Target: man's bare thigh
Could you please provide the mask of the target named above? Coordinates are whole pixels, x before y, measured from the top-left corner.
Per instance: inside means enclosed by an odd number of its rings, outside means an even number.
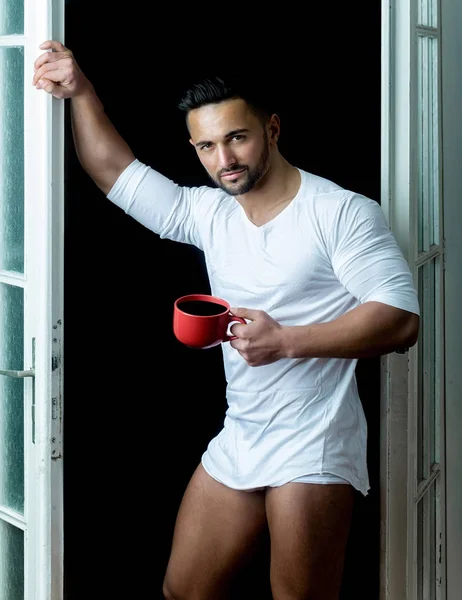
[[[173,539],[171,554],[164,583],[164,594],[167,599],[187,598],[189,600],[218,599],[226,596],[225,592],[232,577],[255,552],[261,533],[266,529],[265,498],[263,491],[250,492],[233,490],[216,481],[207,474],[200,464],[192,477],[184,495],[178,514]]]
[[[322,484],[290,483],[280,487],[268,489],[266,495],[267,516],[271,540],[271,582],[274,600],[284,599],[299,600],[310,598],[310,600],[337,600],[339,595],[344,561],[344,554],[350,526],[354,496],[353,488],[349,485],[337,484]]]

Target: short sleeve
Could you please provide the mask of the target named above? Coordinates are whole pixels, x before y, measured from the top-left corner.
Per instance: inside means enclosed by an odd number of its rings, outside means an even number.
[[[381,207],[377,202],[357,194],[350,194],[343,197],[337,207],[328,237],[328,249],[335,274],[344,287],[361,303],[375,301],[384,303],[419,315],[418,297],[409,266],[396,240],[387,223]]]
[[[201,248],[202,244],[198,227],[198,214],[202,206],[202,199],[209,188],[190,188],[178,185],[157,171],[135,159],[121,174],[109,192],[107,198],[144,226],[156,233],[162,238],[194,245]]]

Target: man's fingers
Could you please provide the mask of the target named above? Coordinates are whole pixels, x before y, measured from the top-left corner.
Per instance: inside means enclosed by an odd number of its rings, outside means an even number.
[[[36,85],[37,83],[45,74],[47,78],[56,80],[56,81],[65,79],[63,69],[57,65],[57,61],[68,56],[69,55],[60,53],[55,55],[51,53],[47,53],[44,60],[37,59],[34,65],[35,70],[33,78],[33,85]],[[48,55],[50,58],[46,59]]]
[[[256,310],[254,309],[242,308],[232,307],[230,310],[231,314],[235,316],[241,317],[245,319],[250,320],[252,321],[256,319],[258,315],[261,311]]]
[[[36,59],[34,66],[36,66],[38,62],[40,66],[46,63],[53,63],[61,60],[65,58],[70,58],[72,55],[70,51],[63,52],[46,52]]]
[[[34,74],[32,84],[36,86],[42,81],[46,78],[50,80],[59,80],[59,76],[60,70],[56,69],[54,65],[45,64],[40,67]]]
[[[48,79],[42,78],[39,83],[37,87],[51,94],[57,85],[52,81]]]
[[[41,55],[35,60],[34,65],[34,70],[36,71],[44,65],[44,64],[58,61],[64,58],[73,56],[71,51],[62,44],[63,43],[52,41],[47,41],[42,44],[39,47],[46,50],[51,48],[52,52],[46,52]]]
[[[53,83],[61,83],[63,80],[63,76],[61,70],[51,70],[53,71],[46,72],[41,74],[37,81],[37,85],[45,83],[49,81]],[[44,87],[42,84],[40,87]]]
[[[71,51],[67,50],[64,52],[46,52],[37,58],[34,63],[34,69],[37,70],[45,64],[49,63],[53,63],[61,60],[65,58],[70,58],[72,55]]]
[[[66,51],[70,52],[67,47],[64,46],[61,42],[53,40],[48,40],[40,44],[39,48],[42,49],[50,49],[54,51],[55,52],[62,52]]]

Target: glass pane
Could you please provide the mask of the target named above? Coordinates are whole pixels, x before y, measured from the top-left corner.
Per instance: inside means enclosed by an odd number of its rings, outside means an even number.
[[[0,269],[22,273],[24,269],[24,101],[24,55],[23,48],[14,48],[0,47],[0,230],[2,234],[0,238]]]
[[[0,521],[0,600],[24,600],[24,536],[23,532],[7,522]]]
[[[418,158],[418,199],[419,251],[424,252],[429,250],[431,246],[440,244],[439,189],[439,158],[438,154],[439,142],[438,97],[438,49],[437,38],[418,36],[418,97],[419,101],[418,136],[419,149]]]
[[[0,3],[0,35],[20,34],[24,34],[24,4],[23,0],[2,0]]]
[[[12,509],[22,514],[24,509],[24,380],[12,378],[0,375],[0,504]],[[24,317],[23,298],[23,289],[0,283],[0,369],[20,370],[24,369],[24,345],[23,322]]]
[[[441,566],[442,556],[441,501],[440,478],[438,477],[427,490],[418,503],[417,512],[417,593],[417,599],[422,600],[441,600],[442,573]]]
[[[421,25],[436,28],[438,23],[437,18],[437,0],[419,0],[418,7],[418,24]]]
[[[421,311],[421,324],[418,347],[418,374],[419,382],[418,389],[417,452],[418,462],[417,467],[418,483],[429,477],[434,464],[440,462],[440,407],[441,395],[440,391],[441,379],[440,345],[441,327],[440,319],[441,267],[441,258],[437,257],[419,267],[418,276],[418,288]]]

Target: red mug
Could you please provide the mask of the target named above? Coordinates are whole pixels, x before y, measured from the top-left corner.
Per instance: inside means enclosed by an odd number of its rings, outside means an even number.
[[[174,302],[173,321],[173,329],[175,337],[182,343],[193,348],[205,349],[213,347],[223,342],[231,341],[237,337],[227,332],[231,323],[236,322],[246,324],[245,319],[231,315],[229,303],[218,297],[206,294],[190,294],[179,298]]]

